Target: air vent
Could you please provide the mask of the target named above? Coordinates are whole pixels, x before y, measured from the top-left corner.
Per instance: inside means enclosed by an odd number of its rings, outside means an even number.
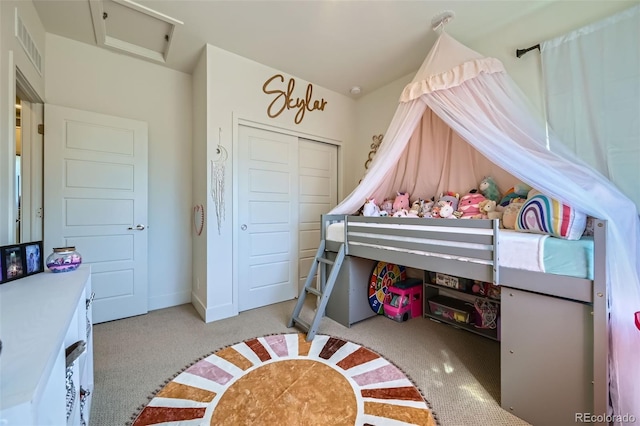
[[[15,10],[15,36],[19,41],[28,57],[40,75],[42,76],[42,57],[32,37],[18,13],[17,7]]]

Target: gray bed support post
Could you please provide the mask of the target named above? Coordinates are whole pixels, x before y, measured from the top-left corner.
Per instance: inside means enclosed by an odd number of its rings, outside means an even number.
[[[493,272],[493,285],[500,285],[499,274],[499,252],[500,254],[499,247],[499,239],[498,234],[499,236],[500,220],[498,219],[493,219],[493,266],[492,264]]]
[[[593,293],[593,371],[594,376],[593,381],[594,413],[607,413],[609,402],[609,328],[607,280],[606,250],[607,238],[607,221],[596,220],[594,224],[594,270]]]
[[[298,300],[294,308],[288,327],[296,326],[306,332],[306,340],[310,341],[315,337],[321,320],[324,315],[328,301],[339,273],[346,254],[346,244],[341,244],[334,260],[330,260],[327,256],[326,243],[326,229],[329,223],[345,220],[345,215],[321,215],[321,240],[304,285],[299,295]],[[301,318],[301,314],[307,294],[312,294],[318,298],[318,301],[315,313],[311,322],[307,322]],[[319,290],[314,284],[315,278],[319,272],[320,282]],[[329,265],[330,269],[327,277],[327,268]]]

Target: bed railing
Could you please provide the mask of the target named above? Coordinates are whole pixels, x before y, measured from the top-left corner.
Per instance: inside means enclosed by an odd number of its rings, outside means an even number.
[[[350,216],[324,216],[325,226],[332,221],[345,221],[346,254],[381,261],[385,261],[425,270],[434,270],[453,275],[495,283],[499,283],[498,252],[498,220],[462,220],[380,217]]]

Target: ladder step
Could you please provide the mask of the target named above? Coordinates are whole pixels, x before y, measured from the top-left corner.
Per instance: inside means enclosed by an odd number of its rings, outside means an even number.
[[[299,325],[300,327],[306,331],[309,331],[311,326],[310,325],[310,324],[306,322],[299,318],[293,318],[293,321]]]
[[[330,265],[333,265],[334,263],[335,262],[328,259],[322,257],[318,257],[320,258],[317,258],[318,262]]]
[[[319,297],[322,296],[322,292],[314,288],[310,287],[305,290],[309,293],[314,294],[314,295]]]

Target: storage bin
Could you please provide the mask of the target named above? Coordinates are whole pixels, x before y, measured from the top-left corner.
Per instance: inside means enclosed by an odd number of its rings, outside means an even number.
[[[429,279],[431,283],[455,289],[462,291],[470,291],[473,281],[469,279],[465,278],[448,275],[446,274],[433,272],[429,271]]]
[[[429,308],[432,315],[440,317],[446,320],[459,323],[468,324],[474,320],[475,308],[470,304],[461,300],[441,295],[438,295],[428,300]]]

